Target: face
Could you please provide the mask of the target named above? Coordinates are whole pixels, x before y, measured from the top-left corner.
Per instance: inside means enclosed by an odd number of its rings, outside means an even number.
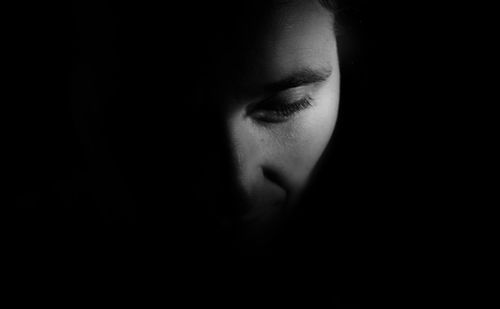
[[[233,207],[241,209],[236,218],[220,215],[220,221],[236,221],[244,227],[245,233],[251,237],[259,237],[268,233],[291,211],[307,185],[313,170],[330,140],[336,122],[339,97],[339,70],[336,41],[333,29],[333,18],[330,12],[316,1],[293,1],[285,5],[276,6],[262,19],[260,26],[245,33],[245,40],[227,49],[217,66],[218,75],[211,83],[219,98],[224,131],[227,136],[227,147],[232,163],[231,167],[237,198]],[[206,162],[208,168],[204,169],[206,183],[210,182],[216,172],[210,170],[211,162]]]

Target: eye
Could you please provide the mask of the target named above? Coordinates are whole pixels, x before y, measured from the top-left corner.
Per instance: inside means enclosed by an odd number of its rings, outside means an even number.
[[[250,108],[249,114],[253,118],[259,121],[271,123],[275,123],[284,122],[292,118],[296,114],[312,106],[311,102],[311,98],[308,94],[306,96],[296,100],[292,100],[284,98],[274,97],[265,100],[258,103]]]

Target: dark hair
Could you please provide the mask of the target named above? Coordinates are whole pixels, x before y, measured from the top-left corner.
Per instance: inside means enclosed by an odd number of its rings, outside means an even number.
[[[333,26],[334,31],[337,35],[338,25],[337,21],[335,17],[337,9],[337,1],[331,0],[319,0],[319,3],[330,12],[333,18],[334,23]]]
[[[336,1],[332,0],[319,0],[320,4],[322,5],[333,13],[335,11],[336,7]]]

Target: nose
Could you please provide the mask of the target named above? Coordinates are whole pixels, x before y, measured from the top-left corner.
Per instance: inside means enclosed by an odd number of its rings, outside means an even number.
[[[193,130],[194,151],[190,151],[192,159],[186,161],[193,162],[188,167],[194,176],[189,180],[192,191],[190,198],[200,202],[201,208],[223,220],[227,219],[231,222],[242,220],[259,221],[269,219],[279,212],[286,203],[289,194],[285,181],[284,173],[280,172],[279,163],[276,159],[276,146],[266,133],[245,116],[243,111],[237,108],[230,110],[227,105],[210,97],[210,101],[203,100],[204,104],[200,104],[200,109],[194,112],[196,126]]]
[[[287,192],[285,183],[278,168],[273,164],[275,159],[273,152],[276,146],[271,139],[267,136],[266,132],[254,124],[250,119],[239,113],[234,114],[226,117],[226,127],[231,176],[236,199],[234,207],[236,207],[242,211],[246,219],[251,220],[264,219],[273,215],[280,211],[287,198]]]

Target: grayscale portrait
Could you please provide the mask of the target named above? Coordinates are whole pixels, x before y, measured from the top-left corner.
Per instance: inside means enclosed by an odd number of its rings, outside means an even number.
[[[188,266],[178,278],[204,274],[203,278],[220,277],[225,284],[220,286],[206,279],[199,279],[203,296],[216,303],[219,289],[225,292],[221,298],[239,303],[261,304],[265,298],[271,303],[336,304],[355,300],[359,237],[362,233],[357,212],[365,191],[359,190],[363,165],[358,164],[366,116],[359,114],[361,98],[360,91],[360,6],[357,1],[314,0],[220,1],[181,1],[150,3],[111,1],[73,1],[68,30],[71,40],[69,73],[64,76],[69,95],[55,102],[53,110],[43,109],[50,115],[39,136],[50,153],[37,165],[36,176],[19,198],[22,209],[18,216],[33,244],[45,241],[57,248],[69,245],[103,256],[108,254],[128,265],[151,267],[147,273],[160,272],[161,265]],[[317,288],[320,278],[331,278],[325,289]]]
[[[490,197],[483,193],[493,182],[479,173],[491,173],[493,164],[484,164],[489,152],[478,146],[492,123],[474,115],[484,91],[475,91],[472,83],[486,84],[483,74],[465,72],[472,68],[490,68],[475,53],[487,54],[482,37],[495,27],[462,20],[477,17],[486,22],[485,6],[440,4],[422,5],[413,1],[312,0],[185,0],[179,1],[75,0],[61,2],[6,2],[4,35],[2,41],[4,81],[3,114],[7,121],[3,146],[7,198],[0,217],[6,232],[2,247],[5,269],[15,274],[5,282],[21,293],[15,300],[33,299],[39,306],[45,297],[67,302],[131,307],[256,308],[342,308],[405,307],[422,299],[425,308],[435,304],[427,296],[466,298],[455,286],[482,281],[465,279],[463,266],[483,265],[464,258],[476,254],[490,227],[470,214]],[[475,243],[471,251],[464,244]]]

